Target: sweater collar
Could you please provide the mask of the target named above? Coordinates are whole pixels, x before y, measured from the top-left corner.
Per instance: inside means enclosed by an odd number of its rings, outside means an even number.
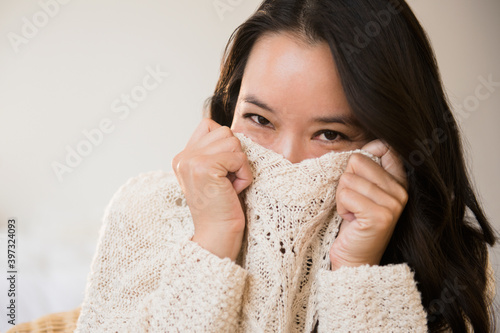
[[[266,174],[271,177],[285,174],[293,174],[296,176],[305,177],[313,181],[318,179],[322,179],[328,182],[339,177],[344,171],[350,156],[354,153],[360,153],[369,157],[373,160],[379,163],[381,159],[366,151],[361,149],[339,152],[330,152],[316,158],[306,159],[298,163],[293,163],[288,160],[282,155],[260,145],[241,133],[233,133],[240,140],[243,150],[247,156],[254,173],[254,179]]]

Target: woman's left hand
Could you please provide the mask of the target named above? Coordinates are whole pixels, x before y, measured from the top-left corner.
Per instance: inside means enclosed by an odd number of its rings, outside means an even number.
[[[368,157],[357,153],[351,155],[345,170],[339,181],[336,193],[337,209],[338,213],[343,219],[339,232],[330,250],[331,269],[335,270],[343,266],[378,265],[390,240],[397,222],[408,200],[406,173],[403,164],[396,154],[379,140],[373,140],[361,148],[381,158],[381,166]]]

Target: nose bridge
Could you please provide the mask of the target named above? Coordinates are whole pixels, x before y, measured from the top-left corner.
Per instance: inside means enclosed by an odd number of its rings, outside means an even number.
[[[304,154],[304,150],[303,143],[299,136],[293,133],[289,132],[287,133],[281,133],[274,147],[274,151],[275,151],[282,155],[292,163],[297,163],[303,160],[305,155]]]

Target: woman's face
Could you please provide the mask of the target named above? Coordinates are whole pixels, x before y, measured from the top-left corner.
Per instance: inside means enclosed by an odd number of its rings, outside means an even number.
[[[331,151],[344,151],[360,148],[369,141],[364,131],[356,125],[341,84],[328,44],[324,42],[310,45],[289,34],[282,33],[278,34],[267,34],[258,39],[253,47],[246,65],[231,127],[234,132],[242,133],[261,145],[282,155],[294,164],[305,159],[318,157]]]

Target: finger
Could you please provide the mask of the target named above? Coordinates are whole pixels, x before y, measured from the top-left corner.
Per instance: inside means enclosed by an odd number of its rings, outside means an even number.
[[[381,166],[390,174],[402,185],[407,189],[407,177],[403,162],[399,156],[396,152],[390,149],[390,146],[385,145],[381,140],[375,140],[366,144],[362,149],[371,153],[376,156],[380,157],[381,161]]]
[[[202,155],[213,154],[224,151],[242,151],[241,143],[238,138],[235,137],[232,132],[227,126],[221,126],[209,119],[209,121],[202,121],[184,149],[173,158],[171,164],[174,171],[178,170],[179,163],[184,159],[194,155]],[[235,138],[222,143],[222,147],[217,148],[217,141],[228,138]],[[204,127],[203,122],[213,130],[210,132],[205,132],[210,129]],[[218,127],[210,127],[213,122]],[[198,137],[197,141],[194,140]],[[212,145],[212,148],[208,148]],[[210,149],[207,151],[204,149]]]
[[[235,178],[232,181],[233,186],[237,194],[241,193],[244,189],[250,185],[253,180],[253,176],[246,154],[242,152],[225,152],[215,155],[211,155],[211,159],[216,166],[218,166],[217,170],[219,171],[217,175],[220,177],[227,177],[228,173],[233,173]]]
[[[401,183],[396,180],[392,175],[381,166],[367,156],[357,153],[351,155],[349,159],[344,173],[348,172],[353,173],[375,184],[386,192],[397,198],[403,199],[407,196],[407,192]]]
[[[392,225],[395,219],[392,211],[385,207],[378,205],[370,199],[359,193],[349,188],[344,188],[339,194],[337,205],[338,214],[343,218],[346,216],[355,216],[356,221],[362,229],[370,229],[375,228],[378,230],[385,229],[391,225]],[[353,221],[354,219],[346,220],[349,222]],[[372,221],[378,221],[375,223]]]
[[[187,149],[203,149],[207,146],[219,140],[234,137],[237,139],[232,131],[228,126],[222,126],[218,128],[208,133],[207,133],[196,142],[193,142],[192,145]]]
[[[401,198],[395,197],[385,191],[375,184],[369,181],[364,178],[352,173],[348,172],[343,174],[339,183],[339,187],[342,183],[342,188],[347,188],[356,192],[368,198],[378,205],[383,206],[388,208],[396,214],[399,215],[403,208],[406,203],[406,197]]]
[[[221,138],[210,143],[203,147],[201,147],[191,153],[191,154],[196,155],[210,155],[217,154],[225,152],[243,152],[240,140],[236,136],[227,137]]]
[[[208,118],[204,118],[199,124],[193,133],[188,142],[186,146],[187,147],[192,145],[200,141],[200,139],[208,133],[209,133],[221,127],[218,123]]]
[[[363,211],[367,212],[366,208],[375,208],[375,203],[371,200],[365,197],[351,189],[347,188],[343,188],[342,190],[337,193],[337,211],[340,216],[344,219],[351,221],[355,219],[362,218],[361,213],[362,215]]]

